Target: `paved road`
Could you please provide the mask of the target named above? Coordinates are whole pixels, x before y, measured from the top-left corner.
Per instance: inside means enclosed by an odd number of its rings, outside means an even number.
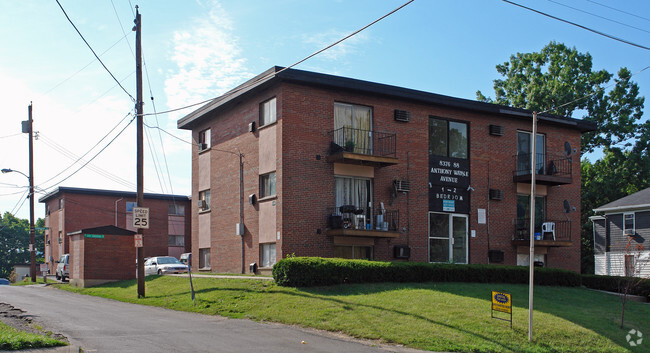
[[[281,353],[306,352],[420,352],[414,350],[392,346],[374,346],[367,342],[358,341],[323,332],[276,324],[266,324],[245,320],[229,319],[217,316],[203,315],[119,302],[101,298],[76,294],[40,285],[27,286],[0,286],[0,301],[25,311],[46,329],[67,336],[71,344],[79,346],[86,352],[276,352]]]

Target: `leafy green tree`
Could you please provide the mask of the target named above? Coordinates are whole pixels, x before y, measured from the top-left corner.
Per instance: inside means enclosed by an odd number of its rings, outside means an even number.
[[[538,53],[518,53],[511,56],[509,61],[496,66],[497,72],[505,78],[494,80],[495,99],[490,98],[477,91],[477,100],[527,109],[539,112],[547,112],[562,116],[571,116],[594,122],[598,125],[597,131],[584,134],[582,140],[582,152],[591,152],[597,148],[606,148],[623,144],[638,137],[639,120],[642,116],[644,97],[638,97],[639,90],[638,85],[630,80],[631,72],[625,68],[620,69],[616,78],[605,70],[593,71],[591,54],[578,52],[575,48],[569,48],[560,43],[551,42]],[[607,87],[612,85],[613,89],[606,91]]]
[[[17,218],[7,211],[0,219],[0,278],[8,278],[15,264],[29,263],[30,259],[29,246],[30,241],[29,226],[29,220],[21,219]],[[41,255],[44,248],[44,238],[42,232],[37,231],[35,239],[36,241],[35,247],[37,256]],[[43,219],[38,219],[35,225],[37,227],[43,227],[45,223]]]
[[[641,123],[643,112],[644,97],[639,97],[639,86],[631,80],[632,74],[627,68],[620,68],[616,77],[605,70],[593,70],[591,54],[581,53],[560,43],[551,42],[538,53],[518,53],[511,56],[509,61],[495,67],[503,79],[494,80],[495,97],[490,99],[477,90],[477,100],[483,101],[592,121],[598,125],[596,131],[583,134],[581,148],[582,153],[603,150],[603,157],[592,164],[588,159],[581,162],[582,204],[581,215],[582,273],[593,273],[593,252],[592,225],[589,220],[593,209],[650,186],[650,122]]]

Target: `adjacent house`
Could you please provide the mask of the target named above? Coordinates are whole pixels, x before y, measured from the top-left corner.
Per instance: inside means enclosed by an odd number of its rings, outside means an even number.
[[[136,205],[136,193],[134,192],[66,187],[59,187],[41,198],[39,202],[45,203],[45,258],[50,275],[55,273],[56,263],[62,254],[70,253],[70,238],[68,234],[84,229],[96,227],[113,226],[133,231],[133,209]],[[144,257],[167,255],[178,257],[191,249],[190,222],[190,199],[186,196],[178,195],[145,193],[143,207],[150,207],[150,229],[143,229]],[[136,250],[133,246],[133,265],[135,270]]]
[[[590,218],[593,223],[595,274],[600,275],[650,277],[650,187],[594,209],[595,215]]]
[[[274,67],[180,119],[177,127],[191,131],[195,147],[192,151],[192,249],[195,270],[238,272],[259,269],[268,271],[276,261],[286,256],[314,256],[391,261],[528,264],[530,236],[535,238],[535,264],[580,271],[580,213],[580,169],[580,134],[596,129],[590,122],[541,113],[535,137],[532,133],[532,112],[524,110],[365,81],[300,70]],[[531,222],[529,208],[533,169],[536,175],[535,216]],[[537,151],[533,168],[531,154],[533,143]]]

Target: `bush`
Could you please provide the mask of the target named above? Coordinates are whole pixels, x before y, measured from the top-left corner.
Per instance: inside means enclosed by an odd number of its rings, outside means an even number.
[[[582,284],[588,288],[613,292],[623,292],[625,284],[625,282],[629,280],[636,281],[636,283],[632,285],[628,294],[648,297],[650,301],[650,279],[635,278],[615,276],[593,275],[586,275],[582,275]]]
[[[274,267],[272,272],[276,283],[283,286],[302,287],[335,285],[349,283],[406,282],[469,282],[492,283],[528,283],[529,268],[520,266],[487,265],[475,264],[466,265],[421,263],[415,262],[385,262],[361,260],[349,260],[333,258],[305,257],[291,257],[279,261]],[[581,277],[577,273],[559,269],[535,268],[535,284],[544,285],[571,286],[581,286]]]

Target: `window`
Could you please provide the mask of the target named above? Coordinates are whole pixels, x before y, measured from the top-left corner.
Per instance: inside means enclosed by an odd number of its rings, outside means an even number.
[[[517,229],[528,235],[531,224],[527,222],[530,218],[530,195],[517,195]],[[535,232],[541,232],[542,223],[545,221],[545,197],[541,196],[535,196]]]
[[[181,247],[185,245],[184,240],[184,236],[182,235],[168,235],[168,246],[177,246]]]
[[[202,248],[204,249],[199,249],[199,269],[209,270],[211,268],[210,259],[210,248]]]
[[[276,97],[268,100],[260,104],[260,126],[267,125],[276,122],[277,118],[276,117]]]
[[[126,202],[126,212],[133,212],[133,208],[138,206],[136,202]]]
[[[64,204],[64,200],[62,197],[60,200],[59,198],[58,207],[59,210],[63,208]]]
[[[339,103],[334,103],[334,142],[338,145],[343,147],[350,152],[372,155],[372,108],[367,106]]]
[[[208,189],[209,190],[200,191],[199,194],[199,198],[198,207],[199,211],[205,211],[210,210],[211,203],[210,200],[210,190]]]
[[[276,195],[276,172],[271,172],[271,173],[260,175],[260,198],[268,197]]]
[[[211,129],[206,129],[204,130],[199,132],[198,139],[198,144],[199,150],[204,150],[211,147]]]
[[[630,236],[634,236],[635,232],[635,214],[633,213],[624,213],[623,233]]]
[[[260,244],[260,257],[261,267],[272,267],[276,262],[276,243],[268,243],[266,244]]]
[[[359,259],[372,260],[373,252],[373,248],[369,246],[334,246],[334,257],[348,259]]]
[[[530,174],[531,170],[532,138],[532,133],[522,131],[518,131],[517,142],[517,173],[520,175]],[[536,168],[537,174],[545,174],[545,139],[544,135],[538,134],[536,140]]]
[[[184,216],[185,214],[184,209],[184,205],[170,204],[168,206],[168,213],[169,215]]]
[[[430,117],[429,120],[429,154],[446,157],[450,157],[464,159],[468,159],[468,128],[466,123],[451,121]]]

